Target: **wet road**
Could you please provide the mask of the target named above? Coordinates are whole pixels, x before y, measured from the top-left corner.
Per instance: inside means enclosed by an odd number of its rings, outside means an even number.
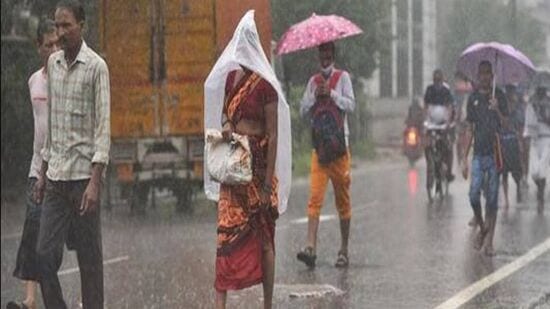
[[[279,219],[276,237],[276,269],[275,308],[434,308],[448,300],[461,298],[459,292],[491,274],[502,275],[502,267],[519,261],[523,267],[499,280],[484,279],[485,289],[472,288],[473,298],[467,298],[463,308],[550,308],[550,251],[545,247],[540,256],[527,263],[521,256],[550,238],[550,211],[547,204],[545,215],[538,215],[535,209],[533,185],[530,192],[529,201],[518,205],[513,202],[508,211],[500,210],[495,239],[496,257],[487,258],[472,248],[473,232],[467,225],[472,213],[467,201],[467,184],[461,179],[452,184],[450,196],[443,201],[428,205],[423,187],[425,177],[423,165],[411,171],[403,159],[398,160],[392,164],[389,159],[362,164],[353,170],[352,191],[353,212],[349,270],[340,270],[333,267],[339,244],[339,229],[331,190],[327,194],[319,235],[317,268],[312,272],[295,259],[296,252],[304,245],[306,228],[305,210],[308,194],[307,180],[295,180],[288,212]],[[127,207],[119,207],[103,214],[105,297],[107,308],[213,308],[213,290],[215,246],[215,206],[205,202],[198,203],[193,216],[175,216],[167,201],[143,217],[128,217]],[[11,276],[23,215],[22,208],[2,202],[1,283],[1,306],[22,293],[22,284]],[[74,253],[67,252],[61,270],[61,283],[70,308],[79,308],[79,280]],[[229,308],[259,308],[261,304],[261,286],[228,294]]]

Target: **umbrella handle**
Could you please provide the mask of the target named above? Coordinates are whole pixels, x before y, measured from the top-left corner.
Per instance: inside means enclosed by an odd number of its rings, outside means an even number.
[[[495,75],[493,75],[493,97],[494,99],[495,95],[497,80]]]
[[[498,52],[496,52],[495,55],[495,67],[493,69],[493,80],[492,91],[492,95],[493,99],[495,97],[496,87],[496,72],[498,65]]]

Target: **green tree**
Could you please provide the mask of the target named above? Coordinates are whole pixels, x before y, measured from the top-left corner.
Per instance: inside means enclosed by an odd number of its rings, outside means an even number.
[[[514,24],[512,8],[497,1],[485,0],[452,0],[449,17],[444,19],[448,26],[441,32],[440,57],[443,68],[448,72],[454,72],[457,60],[464,49],[477,42],[497,41],[503,43],[510,44],[523,52],[532,60],[535,65],[545,56],[545,38],[540,23],[525,12],[518,9]]]
[[[1,154],[2,172],[2,189],[21,184],[25,181],[32,155],[33,123],[33,118],[27,82],[31,74],[40,68],[36,47],[29,41],[8,41],[2,43],[1,51],[2,65],[1,90],[1,132],[2,150]]]

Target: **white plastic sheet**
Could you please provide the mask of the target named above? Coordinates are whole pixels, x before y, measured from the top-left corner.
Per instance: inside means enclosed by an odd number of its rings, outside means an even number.
[[[205,106],[204,110],[205,120],[205,131],[210,128],[221,130],[221,121],[225,92],[225,85],[228,73],[239,69],[243,66],[255,72],[271,84],[278,94],[278,133],[276,167],[275,174],[279,181],[278,194],[279,203],[278,207],[279,213],[283,213],[286,209],[291,186],[291,140],[290,115],[289,108],[286,102],[284,93],[269,62],[262,49],[254,19],[254,11],[250,10],[244,16],[239,23],[231,40],[214,66],[207,79],[204,86],[205,98]],[[219,197],[219,184],[211,179],[208,174],[208,167],[206,167],[204,176],[205,192],[209,199],[217,201]],[[207,164],[206,159],[207,154],[205,152],[205,164]]]

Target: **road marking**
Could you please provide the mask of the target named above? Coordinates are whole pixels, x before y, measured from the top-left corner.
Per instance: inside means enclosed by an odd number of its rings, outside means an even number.
[[[8,240],[18,238],[22,235],[22,232],[16,232],[18,233],[13,233],[5,235],[3,235],[1,236],[1,240]]]
[[[275,287],[284,290],[286,290],[290,298],[321,298],[329,296],[340,296],[346,293],[340,289],[328,284],[299,284],[285,285],[281,284],[279,285],[275,285]]]
[[[288,229],[291,225],[300,224],[304,224],[308,222],[308,216],[300,218],[291,220],[289,224],[279,225],[275,228],[278,230],[283,230]],[[352,213],[357,216],[360,216],[360,212],[361,213],[368,209],[368,208],[378,204],[378,200],[375,200],[367,204],[356,208],[352,208]],[[338,218],[336,214],[332,214],[328,215],[321,215],[319,219],[321,221],[326,221],[333,220]]]
[[[360,207],[354,208],[352,206],[352,217],[355,214],[360,213],[366,210],[370,207],[374,206],[378,204],[378,201],[376,200],[371,201],[373,202],[368,203],[365,205]]]
[[[461,291],[443,303],[436,307],[436,309],[441,309],[458,308],[494,284],[510,275],[528,264],[544,253],[550,250],[550,237],[530,250],[525,254],[512,262],[500,268],[496,271],[474,283]]]
[[[307,298],[320,298],[339,297],[345,295],[347,292],[329,284],[279,284],[275,284],[273,293],[276,298],[304,299]],[[230,293],[229,298],[234,299],[238,299],[249,298],[246,296],[249,296],[261,298],[263,293],[261,285],[256,285],[251,287],[244,289],[239,293]]]
[[[308,222],[308,216],[300,218],[292,220],[291,219],[291,224],[304,224]],[[331,220],[333,220],[338,216],[334,215],[320,215],[319,220],[321,222]]]
[[[119,257],[107,260],[103,262],[103,265],[107,265],[114,264],[120,262],[129,260],[129,256],[123,256]],[[75,268],[71,268],[61,271],[58,272],[58,276],[68,275],[71,274],[79,272],[79,268],[77,267],[73,267]]]

